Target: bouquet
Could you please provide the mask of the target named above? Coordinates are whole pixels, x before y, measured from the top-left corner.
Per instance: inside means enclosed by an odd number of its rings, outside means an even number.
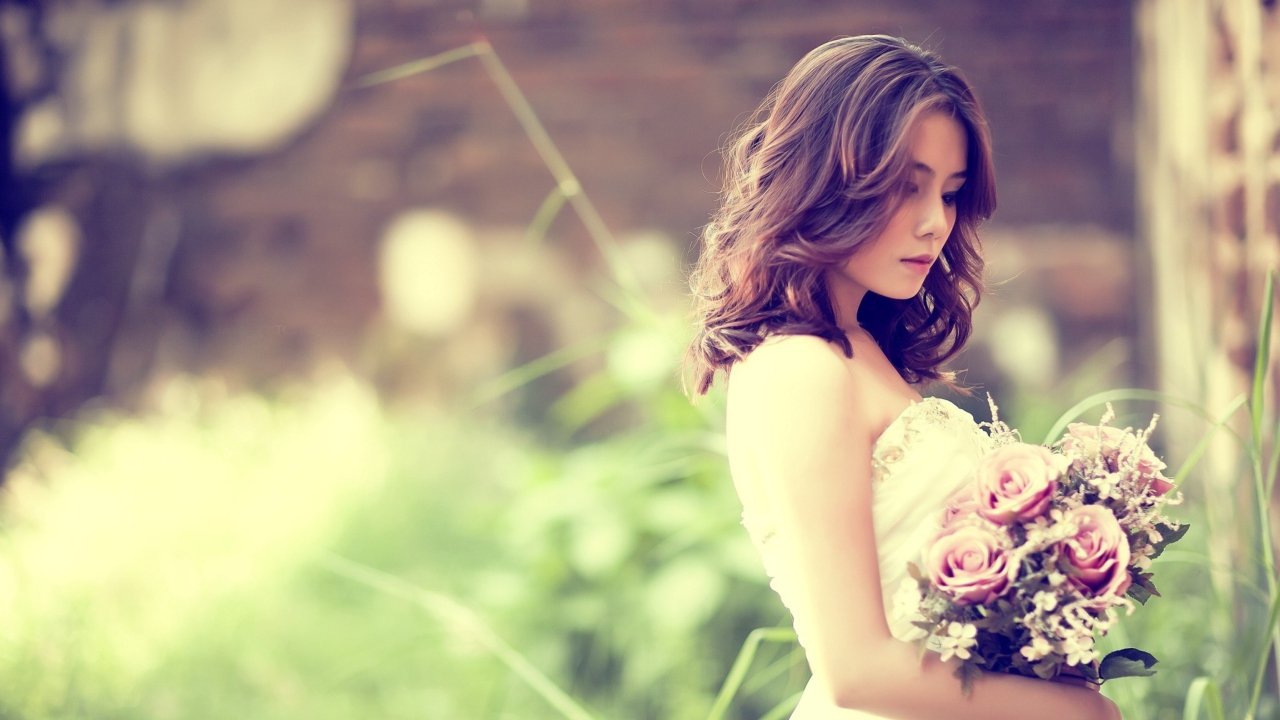
[[[1161,472],[1166,466],[1147,445],[1158,416],[1142,432],[1108,426],[1115,416],[1109,403],[1100,424],[1071,423],[1062,439],[1051,447],[1027,444],[999,420],[992,403],[993,419],[988,425],[996,448],[980,460],[970,481],[949,498],[940,517],[941,530],[923,553],[924,568],[913,565],[894,601],[918,608],[917,635],[939,649],[945,661],[954,655],[964,661],[957,671],[967,696],[976,677],[987,671],[1050,679],[1067,673],[1097,683],[1123,676],[1154,675],[1155,657],[1133,647],[1098,658],[1094,637],[1104,635],[1116,621],[1119,606],[1128,614],[1158,592],[1148,567],[1168,545],[1182,538],[1189,528],[1162,515],[1163,506],[1182,503],[1182,493],[1167,497],[1174,486]]]

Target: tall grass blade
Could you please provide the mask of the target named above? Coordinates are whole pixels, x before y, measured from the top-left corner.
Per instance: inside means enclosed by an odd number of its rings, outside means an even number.
[[[724,715],[743,682],[761,644],[766,641],[775,642],[794,642],[797,638],[793,629],[779,627],[757,628],[748,635],[708,715],[707,720],[723,720]]]
[[[362,87],[380,84],[428,71],[468,57],[478,57],[556,182],[558,194],[570,203],[608,265],[615,280],[627,294],[643,297],[642,287],[612,233],[583,189],[580,182],[542,124],[536,113],[488,41],[483,38],[475,43],[419,60],[373,73],[360,79],[356,85]],[[539,210],[539,215],[548,214],[554,215],[548,207],[550,196]]]
[[[636,323],[654,323],[659,321],[659,315],[642,297],[630,292],[625,288],[606,278],[597,278],[591,284],[592,291],[603,300],[617,309],[630,321]]]
[[[558,186],[552,189],[539,208],[526,231],[526,246],[533,247],[541,244],[551,224],[558,215],[565,203],[566,197]]]
[[[1252,386],[1251,418],[1252,439],[1261,452],[1261,440],[1262,420],[1265,402],[1265,382],[1269,365],[1269,356],[1274,300],[1274,269],[1267,274],[1257,336],[1258,340]]]
[[[1207,449],[1213,437],[1246,402],[1248,398],[1242,393],[1229,405],[1227,409],[1219,419],[1201,439],[1189,455],[1173,478],[1175,484],[1180,486],[1183,481],[1199,461]]]
[[[557,183],[560,191],[574,208],[596,246],[609,265],[617,282],[629,293],[642,295],[640,284],[612,234],[553,141],[530,104],[490,44],[482,39],[478,56]]]
[[[1259,342],[1255,364],[1252,407],[1255,430],[1255,443],[1259,443],[1261,435],[1261,415],[1265,400],[1265,380],[1269,365],[1269,353],[1274,311],[1274,280],[1275,272],[1274,268],[1269,271],[1264,291],[1264,304],[1260,312]],[[1280,461],[1280,421],[1273,429],[1270,458],[1266,468],[1265,481],[1265,496],[1271,497]],[[1263,447],[1259,444],[1260,454]]]
[[[395,576],[331,553],[320,562],[332,572],[379,591],[415,603],[451,630],[480,644],[523,680],[539,695],[569,720],[594,720],[594,717],[545,675],[483,623],[473,611],[446,595],[426,590]]]
[[[762,720],[785,720],[798,704],[803,693],[803,691],[796,693],[784,700],[760,718]]]
[[[473,393],[470,405],[474,408],[498,398],[534,380],[601,351],[606,347],[609,341],[608,336],[599,336],[566,346],[521,365],[483,384]]]
[[[1263,680],[1273,642],[1264,641],[1257,664],[1249,709],[1246,719],[1251,720],[1256,717],[1256,712],[1262,688]],[[1280,593],[1273,593],[1267,624],[1261,637],[1272,636],[1276,630],[1277,617],[1280,612]],[[1271,538],[1265,538],[1264,541],[1269,542]]]
[[[1280,422],[1277,422],[1273,430],[1271,445],[1271,455],[1268,463],[1266,475],[1266,493],[1269,498],[1272,494],[1277,476],[1277,471],[1280,470]]]
[[[1202,676],[1194,680],[1188,688],[1183,711],[1183,720],[1199,720],[1201,706],[1207,703],[1209,720],[1224,720],[1224,715],[1220,692],[1216,683],[1212,678]]]
[[[551,404],[547,414],[556,421],[559,434],[566,439],[596,418],[625,399],[626,395],[608,373],[602,372],[586,378],[578,383]]]
[[[1189,410],[1211,424],[1216,421],[1207,410],[1198,404],[1165,392],[1136,388],[1121,388],[1099,392],[1085,398],[1074,405],[1059,417],[1046,436],[1043,444],[1048,445],[1056,441],[1068,424],[1076,420],[1084,413],[1105,403],[1126,400],[1143,400],[1161,402]],[[1228,426],[1227,430],[1244,446],[1244,440]]]
[[[1264,558],[1264,567],[1270,592],[1280,598],[1273,546],[1273,536],[1270,520],[1271,492],[1272,488],[1270,467],[1263,468],[1261,457],[1263,451],[1262,434],[1266,402],[1265,389],[1270,360],[1270,349],[1274,301],[1274,269],[1270,269],[1267,275],[1263,296],[1263,304],[1260,310],[1254,371],[1251,389],[1251,431],[1254,480],[1259,512],[1259,532]],[[1271,647],[1280,649],[1280,629],[1275,628],[1274,619],[1270,625]],[[1280,681],[1280,663],[1276,668],[1276,677]],[[1269,651],[1264,648],[1263,655],[1265,664]]]
[[[742,692],[749,694],[756,691],[781,674],[790,670],[799,662],[803,661],[805,656],[803,648],[797,646],[792,652],[788,653],[746,681],[742,686]]]
[[[1166,549],[1154,563],[1152,567],[1161,566],[1168,563],[1194,565],[1210,571],[1217,570],[1231,576],[1235,583],[1251,593],[1253,597],[1264,605],[1269,605],[1270,596],[1255,580],[1231,567],[1214,562],[1211,558],[1194,552]],[[1261,562],[1259,558],[1252,559]]]
[[[386,83],[430,71],[451,63],[470,57],[478,55],[482,50],[482,46],[479,42],[464,46],[422,59],[372,73],[361,78],[356,83],[357,87],[368,87]]]

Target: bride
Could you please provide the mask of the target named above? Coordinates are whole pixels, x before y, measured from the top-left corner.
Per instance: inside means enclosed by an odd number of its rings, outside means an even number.
[[[728,377],[726,428],[732,476],[743,506],[743,522],[760,552],[772,586],[791,611],[812,675],[791,720],[830,720],[976,718],[1119,719],[1115,704],[1082,682],[1053,682],[1011,675],[983,674],[967,698],[954,672],[957,659],[943,660],[936,639],[921,657],[909,601],[895,607],[894,595],[934,529],[945,500],[991,444],[970,415],[944,399],[922,398],[916,389],[931,380],[955,387],[955,375],[940,369],[966,342],[981,288],[982,262],[976,228],[996,208],[991,150],[985,118],[967,81],[931,53],[890,36],[866,36],[836,39],[809,52],[771,93],[732,146],[721,207],[704,233],[705,247],[692,277],[699,327],[690,355],[699,394],[706,392],[722,368]]]

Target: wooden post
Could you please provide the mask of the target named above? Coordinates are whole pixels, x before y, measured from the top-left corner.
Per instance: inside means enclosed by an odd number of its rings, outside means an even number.
[[[1280,54],[1270,49],[1280,47],[1280,11],[1269,0],[1137,0],[1136,11],[1138,93],[1137,126],[1138,227],[1140,242],[1148,257],[1149,305],[1142,309],[1156,353],[1156,371],[1162,390],[1196,401],[1216,413],[1250,386],[1255,354],[1255,335],[1267,269],[1280,265],[1280,203],[1267,197],[1280,197]],[[1203,459],[1198,476],[1204,487],[1188,487],[1188,494],[1204,500],[1208,515],[1213,585],[1226,612],[1215,619],[1215,630],[1227,642],[1243,617],[1229,572],[1254,574],[1249,558],[1257,553],[1259,517],[1249,466],[1228,436],[1220,436]],[[1197,443],[1206,426],[1174,410],[1166,414],[1165,430],[1175,459]],[[1272,376],[1280,354],[1273,346],[1268,377]],[[1248,438],[1247,423],[1241,412],[1236,430]]]

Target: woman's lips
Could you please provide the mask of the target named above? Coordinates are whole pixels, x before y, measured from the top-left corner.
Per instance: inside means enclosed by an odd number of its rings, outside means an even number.
[[[911,258],[900,261],[913,271],[922,274],[927,274],[932,264],[932,260]]]

